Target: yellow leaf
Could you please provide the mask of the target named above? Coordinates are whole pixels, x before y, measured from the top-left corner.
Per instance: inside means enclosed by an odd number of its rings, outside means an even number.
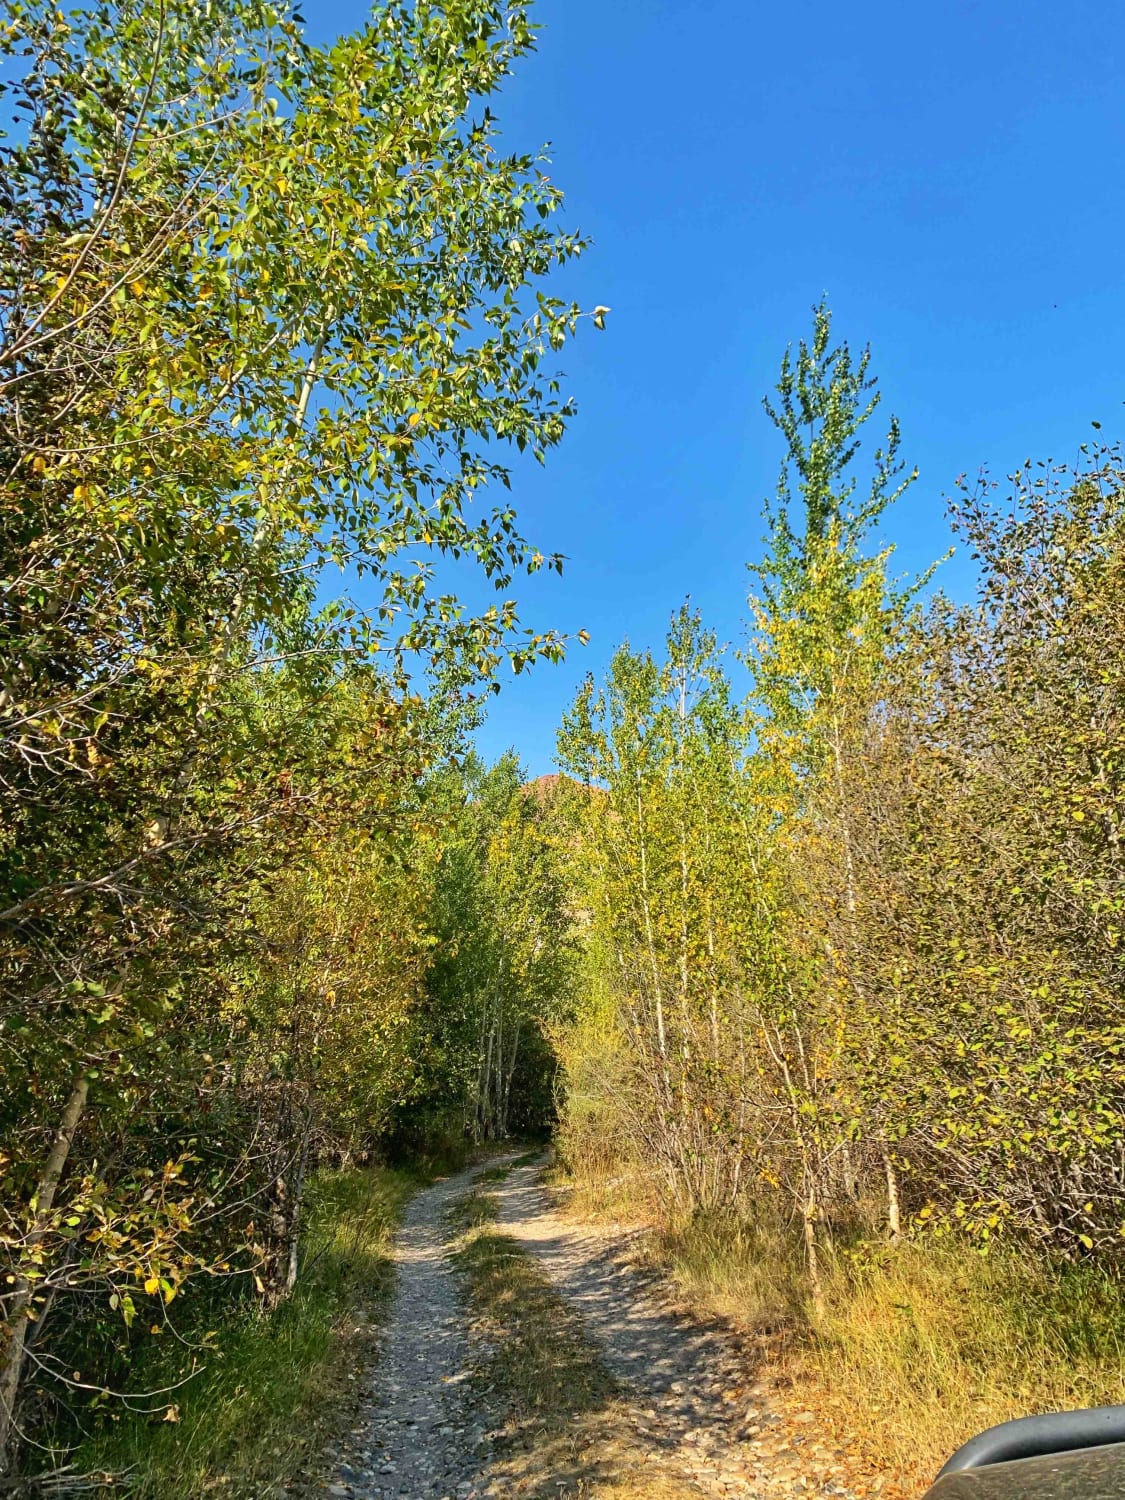
[[[147,1294],[155,1294],[159,1289],[159,1279],[154,1276],[149,1276],[144,1283],[144,1289]]]

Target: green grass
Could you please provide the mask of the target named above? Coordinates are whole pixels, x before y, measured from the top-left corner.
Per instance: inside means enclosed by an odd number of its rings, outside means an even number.
[[[505,1180],[512,1170],[514,1163],[492,1166],[477,1174],[475,1181],[479,1184],[486,1184],[495,1183]]]
[[[324,1439],[346,1418],[372,1348],[372,1324],[378,1322],[391,1283],[389,1247],[404,1204],[420,1183],[416,1176],[400,1171],[374,1169],[318,1174],[311,1186],[305,1245],[306,1269],[290,1299],[270,1314],[249,1305],[223,1309],[223,1319],[178,1329],[182,1337],[197,1343],[211,1329],[215,1346],[196,1357],[205,1365],[200,1375],[158,1402],[152,1416],[109,1410],[71,1459],[76,1472],[111,1476],[108,1492],[124,1489],[139,1500],[190,1500],[217,1493],[235,1500],[260,1500],[279,1493],[279,1483],[314,1467]],[[130,1368],[131,1390],[146,1390],[171,1384],[183,1374],[188,1350],[165,1335],[151,1341]],[[168,1402],[178,1420],[167,1421]]]
[[[511,1159],[487,1168],[476,1174],[475,1181],[478,1185],[493,1184],[505,1180],[516,1168],[537,1163],[542,1159],[544,1153],[542,1149],[531,1149]]]

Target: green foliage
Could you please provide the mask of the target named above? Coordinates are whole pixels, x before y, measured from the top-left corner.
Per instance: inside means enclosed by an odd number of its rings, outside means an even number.
[[[311,1185],[307,1238],[309,1270],[289,1300],[269,1313],[247,1298],[233,1313],[221,1296],[197,1307],[191,1324],[140,1347],[128,1365],[129,1380],[157,1393],[137,1409],[119,1412],[78,1450],[75,1461],[81,1472],[127,1475],[131,1493],[159,1500],[173,1492],[187,1500],[220,1487],[231,1496],[256,1496],[317,1462],[316,1433],[339,1422],[338,1405],[349,1400],[347,1375],[373,1351],[356,1338],[357,1323],[374,1331],[391,1284],[390,1241],[402,1208],[418,1181],[407,1174],[378,1170],[319,1173]]]
[[[554,1062],[546,1032],[569,1006],[573,981],[573,923],[566,902],[552,809],[538,798],[536,784],[526,785],[517,759],[509,753],[488,769],[473,758],[434,781],[434,797],[448,817],[430,915],[436,946],[417,1020],[429,1061],[409,1108],[461,1112],[465,1126],[477,1141],[542,1130],[552,1122]]]
[[[1125,477],[1117,452],[1091,451],[1078,474],[1058,469],[1019,473],[1002,508],[992,503],[987,488],[964,494],[955,517],[983,567],[980,603],[972,610],[937,609],[902,666],[882,719],[871,725],[847,783],[859,899],[852,920],[832,924],[854,934],[866,977],[854,1024],[855,1075],[864,1110],[886,1121],[920,1214],[961,1223],[982,1239],[1013,1228],[1052,1242],[1068,1254],[1119,1253],[1123,1227],[1114,1181],[1122,1136],[1119,914],[1122,896],[1117,824],[1120,799],[1122,497]]]
[[[884,446],[876,449],[865,491],[857,499],[860,434],[882,399],[875,377],[869,375],[869,349],[854,363],[847,342],[831,348],[831,313],[823,301],[815,310],[812,343],[800,341],[796,359],[786,350],[777,387],[779,402],[763,404],[787,444],[775,499],[766,503],[767,551],[763,562],[749,566],[761,589],[749,597],[753,629],[748,660],[754,675],[754,696],[761,710],[758,733],[798,775],[818,770],[847,700],[868,693],[915,598],[930,579],[932,569],[911,585],[896,588],[886,577],[893,547],[871,551],[871,531],[917,478],[917,469],[904,476],[898,422],[892,417]]]
[[[615,654],[602,688],[587,680],[559,733],[560,762],[583,790],[570,798],[578,831],[573,860],[577,904],[588,913],[587,952],[589,974],[580,1024],[565,1044],[574,1112],[591,1099],[609,1101],[625,1136],[644,1142],[672,1197],[683,1204],[720,1204],[738,1192],[759,1124],[741,1101],[756,1068],[746,1044],[748,1019],[759,1012],[777,1021],[777,994],[787,984],[788,957],[776,939],[774,903],[780,898],[766,841],[770,818],[748,750],[745,718],[733,704],[717,641],[686,604],[672,619],[665,662],[622,648]]]
[[[920,607],[917,584],[893,586],[871,530],[903,490],[895,424],[862,486],[857,475],[859,434],[878,402],[867,361],[831,344],[829,312],[818,308],[812,341],[784,359],[773,416],[787,449],[753,613],[747,704],[734,703],[714,640],[686,607],[675,617],[663,659],[621,648],[601,684],[587,682],[559,731],[561,762],[585,790],[573,797],[575,902],[587,913],[585,1002],[559,1041],[569,1092],[563,1139],[570,1159],[617,1159],[657,1184],[673,1219],[757,1208],[799,1230],[816,1319],[830,1315],[834,1246],[914,1233],[981,1249],[1014,1237],[1056,1262],[1116,1262],[1125,1240],[1118,1183],[1123,1142],[1121,774],[1125,467],[1116,449],[1087,450],[1077,470],[1041,465],[1016,474],[1001,505],[986,486],[964,490],[950,513],[980,567],[976,605]]]
[[[438,6],[386,0],[357,33],[315,48],[288,3],[112,0],[64,12],[42,0],[2,0],[0,189],[0,889],[0,1473],[10,1468],[17,1403],[46,1425],[73,1384],[53,1354],[54,1329],[78,1317],[98,1348],[183,1311],[208,1276],[277,1304],[299,1275],[305,1177],[317,1164],[369,1156],[426,1066],[427,1035],[413,1024],[435,936],[427,922],[441,831],[424,809],[426,776],[455,749],[505,660],[518,669],[564,648],[558,634],[523,629],[510,591],[517,577],[559,564],[522,537],[508,492],[513,454],[547,455],[572,413],[550,366],[580,315],[544,284],[583,244],[555,224],[560,197],[537,156],[502,151],[486,102],[534,40],[524,8],[467,0]],[[452,563],[496,592],[474,611],[435,584],[435,568]],[[342,567],[363,579],[370,610],[330,597]]]

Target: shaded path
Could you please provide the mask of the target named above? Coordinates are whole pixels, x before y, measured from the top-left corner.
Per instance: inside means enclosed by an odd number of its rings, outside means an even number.
[[[498,1229],[535,1258],[556,1290],[579,1316],[582,1334],[599,1349],[621,1395],[540,1442],[535,1413],[488,1411],[499,1400],[473,1380],[481,1351],[469,1338],[462,1286],[450,1258],[459,1232],[448,1220],[449,1209],[499,1160],[494,1159],[419,1192],[407,1208],[395,1246],[396,1284],[361,1416],[350,1434],[327,1452],[331,1473],[320,1492],[350,1500],[552,1500],[581,1495],[616,1500],[684,1500],[691,1496],[779,1500],[783,1497],[845,1496],[833,1458],[815,1429],[771,1410],[766,1389],[723,1325],[680,1313],[661,1302],[648,1278],[626,1263],[615,1237],[558,1215],[541,1183],[539,1166],[515,1166],[504,1181],[489,1180],[488,1191],[499,1207]],[[532,1429],[530,1441],[511,1444],[511,1419]]]

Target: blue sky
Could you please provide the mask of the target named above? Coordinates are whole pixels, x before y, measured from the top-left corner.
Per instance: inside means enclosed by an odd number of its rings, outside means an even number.
[[[557,287],[585,304],[612,307],[605,333],[586,328],[564,354],[565,388],[577,398],[580,414],[545,470],[519,469],[514,499],[535,542],[570,558],[563,578],[538,579],[518,591],[528,623],[591,632],[591,645],[504,686],[478,739],[489,757],[514,744],[536,775],[552,768],[555,725],[586,670],[600,671],[618,642],[658,646],[671,612],[688,593],[725,640],[742,640],[747,561],[761,554],[762,500],[776,482],[780,441],[761,408],[786,344],[809,331],[811,306],[827,292],[837,332],[855,347],[870,341],[887,412],[901,419],[904,456],[921,468],[921,479],[884,527],[904,571],[921,569],[949,545],[943,502],[957,475],[988,466],[998,479],[1028,456],[1072,460],[1097,419],[1106,437],[1122,435],[1125,208],[1120,185],[1125,149],[1125,27],[1113,0],[861,0],[849,6],[814,0],[779,5],[722,0],[538,0],[539,46],[494,105],[507,141],[522,150],[551,142],[552,175],[567,193],[566,221],[591,235],[594,247]],[[317,39],[361,23],[366,8],[349,0],[309,3],[309,30]],[[972,586],[968,560],[955,558],[940,574],[947,592],[964,596]]]

